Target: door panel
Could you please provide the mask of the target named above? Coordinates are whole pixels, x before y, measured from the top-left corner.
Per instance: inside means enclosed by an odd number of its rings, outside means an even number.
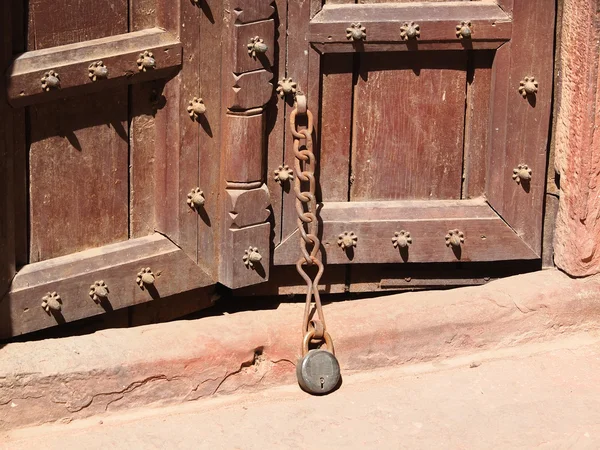
[[[6,203],[8,220],[22,224],[29,256],[25,261],[17,248],[5,247],[10,260],[1,262],[0,339],[194,290],[216,283],[217,263],[214,258],[213,219],[217,221],[219,168],[213,156],[220,143],[213,136],[219,136],[220,88],[207,89],[206,103],[212,106],[201,121],[187,110],[193,98],[203,96],[199,82],[216,87],[221,74],[219,65],[200,65],[200,23],[209,24],[203,30],[208,48],[211,41],[220,42],[219,26],[194,2],[169,3],[162,0],[119,0],[109,5],[73,0],[31,0],[26,8],[2,5],[12,23],[19,23],[18,14],[28,28],[13,44],[7,39],[8,54],[3,59],[2,96],[14,108],[9,115],[23,122],[14,126],[15,136],[6,137],[10,154],[9,181],[15,192],[27,183],[28,198],[14,196],[15,206]],[[192,208],[187,194],[201,185],[208,199],[206,208]],[[41,83],[47,72],[55,71],[58,81],[48,88]],[[0,241],[3,245],[18,233],[1,228]],[[93,67],[104,64],[107,74],[93,78]],[[19,35],[6,27],[5,37]],[[182,53],[185,48],[188,63],[183,66]],[[12,183],[12,177],[22,175],[18,183]],[[15,272],[15,260],[23,263]],[[18,148],[27,147],[27,157]],[[201,244],[198,239],[199,231],[204,233]],[[0,207],[11,199],[3,197]],[[200,175],[200,164],[207,169]]]
[[[335,1],[294,7],[291,30],[299,36],[303,35],[299,20],[308,32],[308,48],[296,42],[288,46],[288,73],[308,95],[308,105],[317,118],[316,138],[319,168],[322,257],[326,264],[370,264],[369,274],[376,274],[380,264],[405,264],[406,270],[398,266],[398,278],[414,263],[444,264],[485,262],[501,271],[501,261],[516,260],[514,267],[529,267],[519,261],[539,261],[539,239],[534,247],[520,230],[541,231],[541,204],[524,205],[543,197],[543,175],[533,183],[515,181],[513,169],[519,165],[513,159],[545,160],[550,107],[546,91],[528,98],[521,96],[520,81],[534,73],[543,73],[544,83],[552,77],[553,0],[538,0],[535,7],[523,0],[495,2],[423,2]],[[291,265],[299,258],[293,193],[283,191],[281,221],[282,237],[274,252],[275,265]],[[413,239],[405,254],[392,246],[395,231],[410,231]],[[420,36],[416,41],[403,40],[400,28],[410,20],[420,24]],[[338,244],[338,235],[353,231],[358,237],[357,246],[346,252]],[[504,199],[504,207],[518,212],[509,221],[496,207],[494,200],[508,192],[516,204]],[[346,36],[346,29],[358,22],[366,28],[366,38],[354,42]],[[456,28],[464,21],[471,22],[471,39],[461,39]],[[445,238],[456,229],[466,238],[457,249]],[[361,266],[342,281],[349,290],[355,279],[360,283]],[[289,137],[284,154],[286,165],[294,164]],[[509,50],[523,46],[526,56]],[[459,266],[448,265],[449,274]],[[535,158],[527,153],[537,148]],[[515,145],[508,147],[507,135]],[[387,276],[386,285],[395,285]],[[517,24],[527,29],[515,31]],[[510,76],[512,66],[518,75]],[[504,130],[507,134],[496,140]]]
[[[128,239],[128,147],[127,124],[127,95],[124,89],[81,97],[36,105],[30,108],[31,139],[30,152],[30,262],[36,262]]]
[[[412,53],[366,53],[361,56],[358,80],[355,95],[355,111],[353,121],[355,136],[352,151],[352,160],[350,201],[417,199],[460,199],[461,185],[467,59],[466,52],[428,52],[416,61]],[[322,123],[323,129],[327,129],[327,123],[325,119]],[[323,110],[324,117],[328,117],[328,111]]]

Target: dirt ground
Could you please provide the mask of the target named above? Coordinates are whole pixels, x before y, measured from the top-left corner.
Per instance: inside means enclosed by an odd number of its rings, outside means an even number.
[[[380,449],[429,449],[438,448],[461,449],[563,448],[600,449],[600,335],[581,334],[548,343],[509,348],[435,362],[346,375],[340,389],[327,397],[312,397],[300,392],[297,386],[285,386],[251,394],[225,396],[162,409],[147,408],[122,414],[104,415],[65,424],[56,424],[17,430],[5,434],[0,447],[4,449],[232,449],[268,449],[272,448],[319,449],[375,448]]]

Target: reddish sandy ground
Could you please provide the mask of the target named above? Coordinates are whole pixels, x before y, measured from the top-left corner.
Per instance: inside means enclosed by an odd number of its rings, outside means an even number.
[[[312,397],[300,392],[296,386],[286,386],[252,394],[223,396],[179,406],[159,409],[150,408],[119,414],[98,416],[69,423],[48,425],[5,433],[0,448],[7,449],[235,449],[336,449],[363,448],[384,449],[415,448],[486,449],[533,448],[556,449],[573,448],[600,449],[600,335],[581,334],[553,342],[493,351],[443,361],[346,375],[342,387],[327,397]]]

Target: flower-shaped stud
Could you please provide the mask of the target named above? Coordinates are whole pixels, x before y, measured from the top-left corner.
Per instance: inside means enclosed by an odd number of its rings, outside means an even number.
[[[265,54],[268,50],[268,46],[264,43],[264,39],[263,39],[258,36],[254,36],[256,37],[251,38],[247,45],[248,53],[252,58],[256,59],[258,54]]]
[[[137,61],[137,65],[140,72],[145,72],[156,68],[156,61],[152,52],[147,50],[143,51],[145,52],[139,54],[139,57]]]
[[[344,250],[357,246],[358,236],[352,231],[348,232],[346,231],[338,236],[338,245]]]
[[[461,244],[465,242],[465,237],[463,232],[457,229],[449,230],[446,236],[445,235],[446,246],[456,248],[460,248]]]
[[[537,94],[539,86],[539,83],[535,79],[535,77],[531,77],[527,76],[522,80],[520,81],[519,92],[524,98]]]
[[[147,267],[148,268],[142,268],[138,274],[137,275],[136,282],[141,289],[144,289],[145,284],[146,285],[153,285],[155,281],[155,276],[152,271],[151,268]]]
[[[458,39],[470,39],[472,36],[472,23],[469,21],[462,21],[461,23],[456,26],[456,35]]]
[[[254,268],[256,263],[260,262],[262,259],[262,257],[258,250],[258,248],[250,246],[245,252],[243,257],[243,261],[247,268]]]
[[[359,41],[366,39],[366,28],[360,23],[352,23],[346,30],[346,36],[348,40]]]
[[[206,106],[205,105],[202,98],[194,97],[189,103],[187,110],[192,120],[197,121],[201,116],[205,114],[206,110]]]
[[[523,182],[529,182],[532,177],[532,170],[525,164],[519,164],[513,171],[512,179],[518,184],[520,184]]]
[[[275,181],[280,182],[278,183],[282,184],[294,178],[294,173],[292,169],[286,164],[282,165],[280,165],[274,172],[275,178],[274,176]]]
[[[89,296],[97,303],[98,303],[107,298],[108,298],[109,290],[106,284],[103,280],[93,282],[95,283],[90,286]]]
[[[403,230],[399,232],[395,232],[392,240],[394,248],[401,248],[399,249],[406,248],[412,244],[412,238],[410,232]]]
[[[420,36],[420,26],[414,22],[405,22],[403,26],[399,29],[401,30],[400,35],[403,40],[418,39]]]
[[[50,292],[42,298],[41,306],[48,314],[52,311],[56,311],[58,312],[62,310],[62,300],[60,296],[57,292]]]
[[[47,92],[51,90],[60,88],[60,81],[59,74],[52,69],[44,74],[41,80],[41,89]]]
[[[104,79],[108,78],[108,69],[105,64],[101,61],[97,61],[90,64],[88,71],[89,71],[89,78],[94,82],[100,79]]]
[[[294,95],[297,91],[297,83],[293,82],[292,78],[285,78],[285,77],[278,81],[278,86],[276,90],[278,94],[282,99],[291,94]]]
[[[189,192],[187,196],[187,204],[193,209],[197,211],[205,205],[205,199],[203,191],[198,187],[196,187]]]

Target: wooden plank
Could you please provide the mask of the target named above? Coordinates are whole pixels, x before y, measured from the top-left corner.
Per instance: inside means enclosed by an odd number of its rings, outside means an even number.
[[[0,319],[7,314],[7,304],[1,300],[7,290],[16,271],[15,262],[15,215],[14,202],[15,198],[14,191],[14,153],[13,118],[12,111],[6,102],[5,78],[0,76],[0,117],[2,117],[0,124]],[[11,24],[12,20],[11,7],[10,3],[4,2],[0,6],[0,36],[2,40],[0,47],[0,70],[4,70],[9,65],[12,55],[12,29]]]
[[[113,0],[108,8],[105,2],[90,2],[86,0],[28,0],[28,44],[29,50],[36,50],[110,36],[128,31],[128,0]]]
[[[410,199],[459,199],[461,190],[467,56],[465,52],[455,53],[427,52],[417,60],[407,53],[390,54],[378,53],[361,55],[360,73],[354,99],[354,140],[352,148],[352,183],[349,198],[354,201]]]
[[[309,52],[310,48],[306,31],[310,17],[310,1],[300,2],[292,1],[288,3],[287,54],[287,75],[296,81],[299,91],[306,93],[309,87]],[[297,218],[295,210],[295,197],[291,188],[289,192],[285,192],[283,196],[281,229],[282,241],[286,239],[297,227]],[[294,167],[293,141],[291,132],[287,131],[285,137],[284,163],[290,167]],[[308,101],[318,103],[319,99],[308,98]],[[298,119],[298,125],[303,126],[302,118]],[[286,127],[290,126],[286,122]]]
[[[326,55],[323,60],[323,76],[321,114],[321,127],[323,131],[320,141],[319,166],[320,171],[319,184],[323,201],[344,201],[349,199],[349,177],[353,103],[353,70],[354,58],[352,54]]]
[[[272,5],[276,2],[249,0],[236,0],[236,7],[233,12],[235,15],[235,23],[244,24],[258,21],[270,18],[273,14],[276,8]]]
[[[38,105],[30,109],[31,133],[30,160],[30,261],[35,262],[123,240],[128,238],[128,166],[127,99],[126,91],[120,89],[77,98],[68,102],[60,101]]]
[[[276,181],[274,173],[280,165],[284,165],[284,151],[286,143],[287,124],[289,105],[293,100],[291,96],[284,99],[274,96],[272,101],[265,106],[266,116],[266,131],[268,136],[266,146],[267,158],[266,156],[267,172],[266,182],[270,195],[270,202],[274,213],[272,217],[273,229],[273,245],[277,245],[281,239],[282,213],[283,197],[291,194],[292,188],[292,183],[281,184]],[[277,0],[274,2],[275,8],[275,39],[273,77],[274,83],[288,76],[286,56],[287,50],[287,0]]]
[[[491,261],[534,259],[539,258],[486,204],[476,201],[442,201],[326,203],[320,213],[322,224],[322,260],[328,264],[388,263],[416,262]],[[274,250],[274,265],[292,265],[298,259],[294,250],[300,235],[296,232]],[[401,251],[393,246],[394,233],[403,230],[410,232],[413,241],[407,251]],[[466,238],[459,251],[447,246],[445,237],[449,230],[459,229]],[[354,232],[358,237],[357,246],[345,252],[338,244],[338,237],[345,232]]]
[[[498,51],[494,62],[493,109],[489,172],[487,179],[487,196],[492,206],[537,254],[541,255],[543,209],[547,153],[553,80],[552,73],[553,64],[554,0],[521,0],[515,2],[513,11],[514,25],[512,40]],[[524,98],[519,91],[520,81],[533,75],[540,84],[536,96]],[[512,180],[513,170],[520,164],[525,164],[533,171],[531,182],[518,184]]]
[[[8,92],[10,104],[17,107],[48,101],[67,96],[80,95],[112,88],[119,85],[136,83],[169,76],[176,72],[181,65],[182,57],[182,46],[172,35],[158,28],[145,30],[41,50],[29,51],[17,57],[8,72],[9,83]],[[41,88],[41,77],[50,70],[58,72],[60,80],[60,89],[54,89],[47,92]],[[102,61],[108,69],[108,78],[94,82],[89,78],[89,65],[97,61]],[[152,52],[156,61],[156,69],[140,72],[137,63],[140,54],[146,50]]]
[[[162,5],[158,13],[159,24],[166,27],[169,31],[178,33],[183,46],[185,60],[180,73],[166,83],[162,94],[167,100],[162,108],[156,113],[156,161],[155,167],[156,199],[155,216],[158,230],[165,234],[183,250],[193,261],[197,261],[199,213],[190,208],[186,202],[188,193],[197,186],[206,191],[207,205],[214,200],[204,187],[200,186],[199,174],[199,136],[203,127],[202,122],[191,119],[187,111],[188,103],[195,97],[202,97],[199,80],[200,72],[200,29],[199,25],[202,10],[191,2],[182,2],[169,9]],[[207,112],[215,106],[211,103],[207,103]]]
[[[405,264],[401,266],[394,264],[354,265],[349,268],[351,276],[350,292],[356,293],[405,291],[427,289],[445,289],[466,286],[486,284],[498,278],[539,270],[539,261],[488,262],[480,263],[472,262],[417,264]]]
[[[253,296],[258,297],[276,295],[281,296],[304,295],[306,292],[306,285],[294,266],[275,266],[271,267],[270,280],[264,283],[234,290],[233,294],[236,298]],[[323,294],[341,294],[348,292],[348,286],[346,282],[346,276],[347,268],[341,264],[327,267],[319,284],[319,292]],[[299,301],[304,301],[303,296]]]
[[[393,43],[366,43],[354,46],[349,46],[348,43],[314,43],[310,45],[322,54],[343,53],[354,53],[393,52],[412,52],[416,50],[421,51],[464,51],[465,49],[472,50],[495,50],[501,47],[507,41],[475,41],[468,43],[462,41],[450,42],[436,42],[411,43],[409,44],[403,42]]]
[[[471,39],[463,44],[487,41],[507,42],[510,38],[512,25],[510,16],[494,3],[482,2],[454,2],[450,3],[397,3],[346,5],[326,4],[321,11],[309,23],[309,41],[317,43],[345,43],[349,47],[353,45],[346,35],[346,30],[351,23],[361,23],[366,29],[366,42],[403,42],[400,28],[403,23],[413,21],[419,23],[421,32],[419,42],[457,41],[456,26],[466,20],[471,21],[473,34]]]
[[[224,181],[221,176],[222,167],[220,157],[222,138],[224,133],[222,121],[225,114],[225,106],[222,102],[224,86],[222,81],[225,68],[219,63],[223,58],[222,35],[224,28],[221,20],[226,14],[224,2],[210,2],[210,15],[205,8],[199,18],[200,32],[195,50],[195,56],[199,65],[198,80],[192,80],[208,107],[198,132],[199,145],[197,183],[205,192],[207,200],[204,207],[205,215],[201,214],[196,226],[198,238],[196,249],[198,262],[216,281],[218,278],[220,249],[223,218],[223,211]],[[196,23],[190,22],[187,26],[196,27]]]
[[[233,51],[232,72],[238,74],[255,70],[264,69],[269,70],[274,62],[274,33],[275,25],[273,19],[247,24],[237,24],[232,27]],[[263,54],[258,54],[254,57],[249,54],[248,45],[255,36],[257,36],[262,39],[267,46],[267,51]]]
[[[490,113],[490,94],[493,59],[495,55],[491,52],[473,52],[470,57],[467,91],[467,102],[465,116],[464,159],[463,163],[464,176],[462,192],[462,198],[474,198],[484,195],[487,170],[487,151],[489,143]]]
[[[156,228],[154,206],[156,201],[155,192],[155,165],[157,161],[155,157],[157,128],[155,117],[158,111],[164,107],[167,100],[163,95],[165,80],[134,84],[129,88],[130,102],[130,146],[129,151],[130,167],[129,171],[130,211],[129,237],[134,238],[146,236],[152,234]],[[156,26],[157,20],[156,12],[157,0],[129,0],[130,9],[129,16],[129,28],[131,32],[129,36],[139,31]]]
[[[118,309],[128,306],[166,297],[211,284],[212,280],[174,244],[159,234],[94,249],[38,263],[30,264],[23,268],[15,278],[10,291],[5,300],[10,306],[10,318],[12,329],[0,329],[0,338],[18,335]],[[62,310],[55,314],[49,314],[41,307],[42,297],[55,290],[62,299]],[[154,285],[143,289],[136,283],[137,273],[144,267],[150,267],[157,278]],[[90,286],[100,280],[104,281],[109,291],[107,300],[96,302],[90,297]]]

